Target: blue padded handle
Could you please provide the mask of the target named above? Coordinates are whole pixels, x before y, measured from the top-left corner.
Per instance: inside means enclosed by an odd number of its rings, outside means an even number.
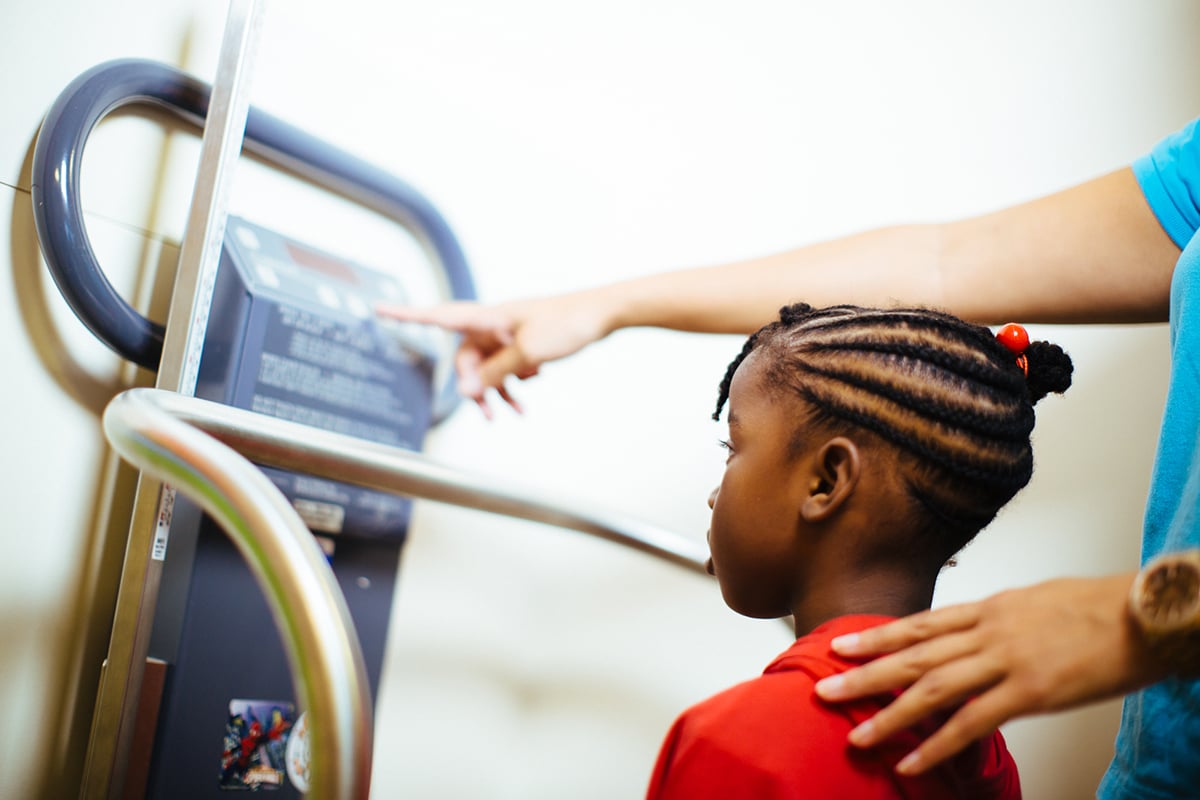
[[[151,370],[159,367],[165,327],[142,316],[113,288],[99,264],[86,233],[80,191],[82,156],[87,139],[100,120],[119,108],[137,104],[160,109],[202,131],[212,87],[169,65],[147,60],[125,59],[100,64],[75,78],[58,97],[45,117],[35,147],[31,188],[36,229],[46,262],[63,297],[89,330],[121,356]],[[444,218],[426,198],[405,182],[266,113],[249,108],[242,151],[354,201],[400,223],[433,251],[445,273],[453,299],[476,299],[475,286],[462,249]]]

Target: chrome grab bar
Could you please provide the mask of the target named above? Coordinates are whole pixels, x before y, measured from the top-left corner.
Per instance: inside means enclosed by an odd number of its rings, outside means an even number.
[[[361,650],[342,595],[319,547],[285,496],[251,461],[363,486],[564,527],[627,546],[703,575],[707,553],[700,545],[651,524],[595,508],[547,502],[534,493],[488,477],[473,476],[415,453],[159,389],[130,389],[116,396],[105,409],[103,425],[113,449],[133,465],[191,498],[225,529],[254,573],[274,614],[289,660],[300,706],[310,714],[312,797],[365,798],[369,792],[372,754],[372,708]]]
[[[511,481],[470,474],[458,468],[441,464],[422,454],[323,430],[253,412],[156,389],[131,389],[117,396],[112,403],[135,404],[148,415],[153,408],[199,428],[256,463],[350,483],[370,488],[529,520],[574,530],[617,543],[705,575],[706,549],[699,544],[650,523],[582,504],[546,502],[532,489],[516,487]]]
[[[130,463],[188,496],[216,520],[231,538],[256,578],[268,602],[287,653],[299,706],[309,714],[311,796],[319,798],[367,798],[370,788],[373,724],[369,685],[359,643],[342,594],[319,546],[285,497],[263,473],[229,447],[177,417],[157,402],[159,395],[184,398],[161,390],[134,390],[118,395],[108,404],[103,417],[104,431],[115,450]]]

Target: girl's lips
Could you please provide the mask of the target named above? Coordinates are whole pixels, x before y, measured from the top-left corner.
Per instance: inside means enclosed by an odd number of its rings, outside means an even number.
[[[713,561],[710,556],[705,563],[705,568],[706,572],[710,575],[715,576],[715,573]]]

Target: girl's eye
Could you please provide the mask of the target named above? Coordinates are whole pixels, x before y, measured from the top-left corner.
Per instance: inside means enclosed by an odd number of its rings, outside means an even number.
[[[733,447],[730,441],[726,440],[719,440],[718,443],[721,448],[729,452],[733,452]]]

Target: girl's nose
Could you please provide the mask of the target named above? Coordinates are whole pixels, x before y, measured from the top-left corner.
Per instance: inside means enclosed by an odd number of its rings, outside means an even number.
[[[719,486],[714,488],[710,494],[707,503],[709,508],[713,510],[718,494],[719,490]]]

